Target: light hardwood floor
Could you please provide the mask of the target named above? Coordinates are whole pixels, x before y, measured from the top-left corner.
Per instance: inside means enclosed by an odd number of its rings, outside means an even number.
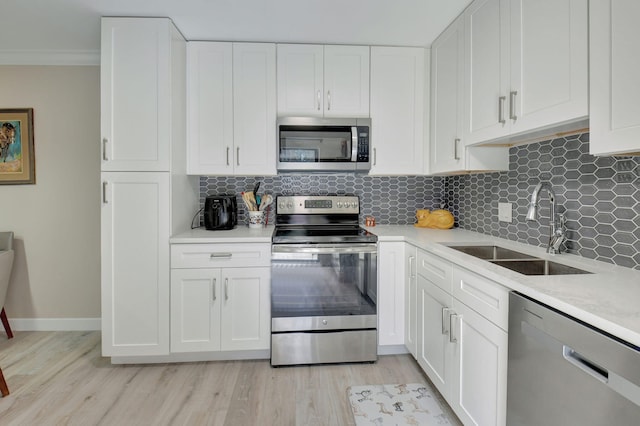
[[[111,365],[109,359],[101,357],[100,332],[17,332],[11,341],[0,333],[0,364],[11,392],[9,396],[0,399],[0,425],[218,425],[233,426],[258,425],[354,425],[346,394],[347,387],[357,385],[404,383],[430,383],[411,355],[381,356],[377,363],[271,368],[268,360],[139,365]]]

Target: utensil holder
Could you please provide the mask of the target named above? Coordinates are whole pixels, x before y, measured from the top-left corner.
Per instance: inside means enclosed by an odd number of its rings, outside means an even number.
[[[265,223],[265,212],[263,211],[248,211],[249,217],[249,228],[260,228],[264,227]]]

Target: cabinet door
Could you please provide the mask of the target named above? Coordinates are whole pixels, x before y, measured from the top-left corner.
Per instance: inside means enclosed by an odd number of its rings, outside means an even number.
[[[220,351],[220,315],[221,295],[220,291],[221,273],[220,269],[173,269],[171,273],[171,352],[185,352]]]
[[[453,392],[449,401],[451,405],[463,424],[490,425],[506,425],[506,400],[508,340],[507,333],[465,305],[454,300],[455,315],[452,316],[452,338],[455,342],[454,347],[455,370],[452,378]]]
[[[234,161],[233,138],[233,104],[232,43],[204,42],[189,42],[187,46],[187,153],[187,173],[192,174],[232,174]]]
[[[170,158],[171,116],[170,94],[171,20],[164,18],[102,18],[101,55],[101,99],[102,171],[168,171]]]
[[[323,45],[278,44],[277,49],[277,88],[278,116],[323,116],[324,107],[323,84]]]
[[[464,18],[460,16],[433,42],[431,50],[431,112],[430,162],[429,173],[439,173],[464,169],[465,151],[461,125],[462,113],[463,70],[464,48]]]
[[[103,195],[101,213],[102,269],[101,273],[102,305],[102,354],[107,356],[165,355],[169,353],[169,209],[169,173],[124,172],[102,173]]]
[[[511,44],[510,65],[511,73],[509,95],[509,118],[511,122],[511,135],[547,126],[575,121],[588,117],[588,2],[584,0],[510,0],[511,8],[510,12]]]
[[[385,242],[378,245],[378,290],[377,297],[378,319],[378,344],[382,346],[387,345],[404,345],[404,288],[405,282],[404,249],[405,243],[399,242]]]
[[[405,244],[405,324],[405,344],[410,353],[417,359],[417,280],[417,248],[409,244]]]
[[[371,47],[371,106],[373,154],[371,174],[391,175],[396,174],[403,175],[424,174],[425,118],[425,49],[419,48],[389,47]]]
[[[221,350],[261,350],[270,348],[271,327],[270,296],[270,267],[250,268],[223,269],[221,287],[222,297],[221,334]]]
[[[436,387],[447,400],[450,393],[451,383],[453,347],[449,341],[450,328],[449,315],[452,305],[452,297],[424,276],[418,275],[417,288],[417,334],[417,359],[419,364]]]
[[[508,115],[509,89],[509,0],[475,0],[464,12],[465,27],[464,112],[463,126],[465,145],[470,145],[481,141],[485,141],[508,135],[510,131],[510,123]]]
[[[276,169],[276,63],[276,49],[275,44],[262,43],[233,43],[233,99],[234,147],[235,153],[234,173],[242,175],[276,175]]]
[[[637,79],[640,74],[640,59],[637,42],[640,38],[640,2],[632,0],[602,0],[589,2],[590,40],[590,153],[596,155],[609,155],[629,153],[640,154],[640,86]]]
[[[369,74],[369,46],[347,46],[329,45],[324,47],[324,117],[369,117]]]

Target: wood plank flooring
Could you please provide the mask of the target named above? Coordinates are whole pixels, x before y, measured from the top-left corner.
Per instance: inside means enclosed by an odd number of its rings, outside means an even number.
[[[139,365],[111,365],[109,358],[101,357],[100,332],[16,332],[13,340],[0,333],[0,363],[11,392],[9,396],[0,399],[0,425],[212,425],[233,426],[256,425],[354,425],[346,393],[347,387],[355,385],[430,382],[410,355],[382,356],[375,364],[355,364],[272,368],[268,360]],[[444,407],[455,421],[448,407]]]

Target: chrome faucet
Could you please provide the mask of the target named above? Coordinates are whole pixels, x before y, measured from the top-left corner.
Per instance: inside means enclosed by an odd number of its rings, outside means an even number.
[[[532,194],[528,211],[526,218],[529,221],[537,221],[538,215],[539,200],[540,192],[544,189],[547,191],[550,203],[549,234],[549,239],[547,247],[547,253],[559,255],[562,243],[566,240],[565,229],[565,216],[557,213],[556,196],[550,184],[543,181],[536,186]]]

